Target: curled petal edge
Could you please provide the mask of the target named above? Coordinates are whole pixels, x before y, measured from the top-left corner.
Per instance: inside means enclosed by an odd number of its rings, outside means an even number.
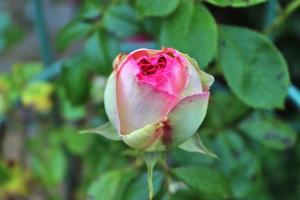
[[[117,70],[119,65],[121,65],[119,64],[123,62],[121,61],[124,61],[127,55],[128,54],[124,54],[120,53],[120,55],[119,53],[113,61],[113,69],[116,70]]]

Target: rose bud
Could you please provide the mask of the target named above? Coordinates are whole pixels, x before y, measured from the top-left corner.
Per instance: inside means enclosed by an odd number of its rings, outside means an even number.
[[[117,131],[122,140],[130,147],[147,151],[162,151],[181,144],[193,136],[203,121],[207,110],[209,95],[209,89],[214,80],[213,76],[201,71],[196,61],[190,58],[189,56],[171,48],[165,48],[161,50],[139,49],[127,55],[118,55],[114,61],[114,68],[112,73],[108,79],[104,94],[105,109],[110,122]]]

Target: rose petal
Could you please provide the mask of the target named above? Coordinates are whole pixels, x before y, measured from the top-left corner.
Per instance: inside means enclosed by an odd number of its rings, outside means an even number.
[[[190,57],[186,54],[182,54],[182,56],[184,56],[189,62],[197,72],[198,74],[198,78],[200,75],[200,78],[202,86],[203,91],[209,91],[210,86],[212,85],[214,81],[214,77],[212,75],[208,74],[201,70],[196,60]]]
[[[150,56],[147,54],[146,56],[138,52],[131,55],[134,56],[139,53],[141,57],[135,59],[139,66],[140,67],[147,67],[139,72],[138,71],[137,77],[139,81],[151,85],[157,89],[164,91],[172,95],[178,96],[179,94],[186,85],[188,77],[185,59],[180,56],[176,54],[177,57],[175,57],[174,53],[168,49],[168,51],[161,51],[154,55]],[[161,69],[158,65],[158,59],[165,59],[165,64]],[[152,73],[149,75],[145,75],[145,73]],[[144,63],[140,64],[142,60]]]
[[[116,87],[116,71],[113,71],[109,77],[107,81],[104,93],[104,104],[105,110],[109,119],[109,120],[118,132],[120,132],[120,122],[117,107]]]
[[[187,62],[187,70],[188,76],[189,78],[186,86],[182,92],[180,96],[180,99],[182,99],[188,96],[201,93],[203,90],[202,83],[200,78],[199,73],[193,65],[188,61]]]
[[[165,92],[160,91],[149,85],[138,81],[136,77],[137,72],[138,68],[135,61],[129,55],[126,60],[122,64],[118,72],[117,77],[117,104],[119,113],[121,128],[121,133],[124,134],[130,133],[147,125],[156,123],[162,119],[166,114],[174,103],[175,97]]]
[[[134,59],[138,60],[137,59],[143,56],[154,55],[160,52],[161,52],[161,50],[147,49],[140,48],[142,49],[138,49],[130,53],[130,57],[131,55]]]
[[[171,128],[171,142],[174,147],[182,143],[192,136],[197,130],[200,126],[204,119],[207,111],[208,102],[209,98],[209,92],[204,92],[202,93],[186,97],[179,102],[170,112],[168,116],[168,121]]]

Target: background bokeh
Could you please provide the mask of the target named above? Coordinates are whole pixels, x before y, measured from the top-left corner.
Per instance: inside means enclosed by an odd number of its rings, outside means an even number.
[[[155,199],[188,200],[192,199],[293,200],[300,199],[300,91],[300,0],[206,0],[21,0],[1,0],[0,5],[0,200],[86,199],[93,200],[147,200],[146,168],[140,154],[120,142],[110,141],[93,134],[78,134],[80,130],[99,126],[107,121],[103,105],[103,95],[106,79],[112,69],[113,58],[119,53],[125,53],[140,48],[174,47],[196,59],[202,69],[215,76],[216,81],[212,88],[207,117],[198,132],[204,145],[217,155],[218,159],[206,155],[173,149],[166,154],[167,163],[160,163],[155,167],[154,178]]]

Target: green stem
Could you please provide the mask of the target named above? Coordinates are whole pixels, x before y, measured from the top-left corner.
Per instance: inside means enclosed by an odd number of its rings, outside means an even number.
[[[170,186],[172,181],[169,168],[170,168],[167,161],[167,154],[165,154],[161,164],[162,164],[162,165],[164,172],[166,179],[165,177],[165,182],[167,190],[167,191],[171,196]]]
[[[42,1],[40,0],[32,0],[32,5],[33,3],[35,17],[34,19],[35,25],[38,35],[39,38],[41,51],[44,63],[46,64],[44,65],[49,65],[52,61],[53,56],[52,55],[52,51],[51,47],[50,42],[46,28],[44,15],[43,14]]]
[[[271,0],[266,3],[266,7],[263,26],[264,28],[269,26],[269,25],[273,23],[273,22],[276,17],[276,12],[277,2],[278,4],[277,0]]]
[[[157,162],[157,161],[161,159],[163,154],[160,152],[144,152],[143,155],[147,168],[147,180],[149,196],[149,200],[152,200],[154,196],[153,178],[153,171],[154,167]]]
[[[153,171],[154,165],[148,166],[147,164],[147,180],[149,195],[149,200],[152,200],[153,198],[154,193],[153,184]]]
[[[291,99],[292,99],[295,104],[300,110],[300,92],[298,88],[296,86],[292,85],[289,87],[288,94]]]
[[[288,17],[300,7],[300,0],[295,0],[293,1],[287,5],[285,9],[283,10],[282,14],[278,16],[278,17],[274,19],[272,24],[265,29],[264,32],[266,35],[270,35],[274,30],[281,26],[286,19]],[[272,8],[274,11],[274,6]],[[272,1],[275,2],[275,0]],[[268,21],[270,21],[269,19]],[[271,5],[271,2],[270,3]]]

